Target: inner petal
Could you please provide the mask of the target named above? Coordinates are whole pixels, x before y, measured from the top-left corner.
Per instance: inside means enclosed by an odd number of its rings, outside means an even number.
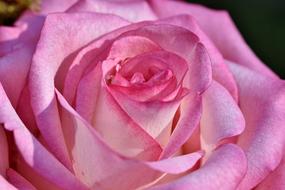
[[[137,36],[128,36],[126,37],[122,37],[116,40],[112,45],[109,52],[109,55],[107,59],[117,59],[124,60],[127,58],[134,57],[141,54],[148,52],[160,50],[161,49],[159,46],[149,39],[145,37]]]
[[[146,84],[151,85],[159,84],[159,83],[169,80],[173,75],[172,71],[168,69],[166,70],[164,70],[160,71],[152,76],[146,83]]]
[[[188,66],[186,61],[182,58],[177,55],[170,52],[164,51],[152,51],[154,52],[146,53],[142,54],[135,57],[131,58],[123,64],[121,65],[121,69],[118,71],[126,78],[131,78],[134,73],[139,72],[143,74],[145,79],[148,80],[156,74],[162,71],[168,70],[172,72],[173,74],[177,79],[178,83],[180,83],[185,75],[188,69]]]
[[[149,85],[145,83],[134,83],[129,86],[124,86],[113,84],[109,85],[109,87],[113,90],[119,91],[120,92],[126,95],[127,97],[137,101],[145,102],[148,101],[161,100],[163,96],[164,97],[169,96],[167,95],[174,91],[177,85],[176,81],[177,80],[173,77],[168,80],[166,80],[155,85]]]
[[[121,73],[121,75],[128,79],[132,79],[131,78],[134,74],[135,73],[142,73],[145,79],[148,80],[156,73],[162,70],[168,69],[167,68],[164,62],[162,61],[164,60],[159,60],[158,58],[145,56],[139,55],[129,60],[125,63],[122,66],[119,72]]]
[[[184,76],[187,71],[187,64],[185,60],[174,54],[170,52],[162,51],[155,51],[141,54],[134,57],[129,57],[122,60],[114,59],[110,59],[103,64],[109,64],[109,66],[103,66],[110,69],[107,75],[105,78],[111,89],[119,91],[124,94],[128,97],[134,100],[146,102],[147,101],[170,101],[176,98],[176,95],[179,94],[181,86],[181,82]],[[180,87],[176,86],[179,85]]]
[[[145,79],[142,73],[138,72],[134,73],[134,75],[132,77],[130,82],[133,84],[141,83],[145,82]]]

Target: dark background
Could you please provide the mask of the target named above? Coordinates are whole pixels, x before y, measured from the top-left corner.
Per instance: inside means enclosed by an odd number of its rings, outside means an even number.
[[[281,77],[281,78],[285,79],[285,0],[188,0],[188,2],[201,4],[211,8],[218,9],[223,9],[228,11],[237,26],[245,39],[249,45],[261,60],[265,63]]]

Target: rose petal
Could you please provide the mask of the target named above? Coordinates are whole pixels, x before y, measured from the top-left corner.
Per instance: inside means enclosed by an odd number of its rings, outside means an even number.
[[[197,127],[195,126],[194,130],[191,135],[183,145],[181,149],[186,153],[201,150],[201,140],[200,135],[201,131],[199,123]],[[204,155],[202,162],[204,161],[205,160],[205,156]],[[200,102],[201,104],[201,99]],[[202,163],[200,163],[202,164],[204,163]],[[202,108],[202,105],[201,106]]]
[[[283,152],[285,128],[284,127],[285,109],[284,111],[285,103],[285,85],[284,81],[272,79],[239,65],[228,62],[228,63],[238,85],[239,91],[239,100],[240,108],[245,118],[246,124],[245,130],[238,140],[238,144],[244,149],[248,159],[248,171],[244,179],[240,185],[240,189],[249,189],[254,187],[278,166],[281,160]]]
[[[138,101],[142,102],[158,100],[163,101],[171,92],[175,91],[177,84],[177,83],[174,77],[171,77],[169,80],[161,82],[161,84],[157,84],[153,86],[149,86],[142,84],[127,87],[116,85],[109,85],[110,89],[114,90],[119,91],[127,96],[132,99]],[[171,99],[170,97],[169,101],[173,100],[177,96],[175,96]]]
[[[86,71],[88,69],[94,69],[99,62],[105,59],[108,53],[108,49],[111,44],[110,40],[118,35],[116,32],[112,32],[112,33],[93,42],[87,46],[81,49],[75,57],[70,66],[66,75],[63,88],[63,94],[67,101],[72,104],[75,100],[75,98],[77,87],[83,75]]]
[[[224,62],[218,66],[213,66],[213,79],[219,83],[226,89],[227,89],[230,94],[235,101],[238,102],[238,90],[237,85],[232,74],[231,74],[230,70]]]
[[[12,169],[8,169],[7,172],[8,179],[10,183],[14,185],[17,189],[22,190],[36,190],[36,188],[28,181],[23,177],[16,172],[16,171]]]
[[[23,88],[26,83],[26,80],[35,46],[35,41],[37,40],[39,32],[43,22],[43,18],[36,16],[27,16],[26,20],[22,21],[25,26],[21,30],[21,34],[18,39],[14,39],[9,46],[9,51],[5,53],[2,58],[1,56],[0,63],[0,80],[10,100],[14,107],[16,107],[20,94]],[[5,50],[7,44],[3,46]]]
[[[26,46],[25,46],[20,49],[20,50],[12,52],[6,55],[0,59],[0,81],[7,92],[8,95],[14,107],[16,107],[21,91],[25,85],[31,58],[33,52],[31,48]]]
[[[84,119],[90,123],[92,123],[94,115],[95,115],[96,106],[100,94],[101,88],[102,77],[101,64],[97,64],[94,68],[93,70],[88,73],[85,74],[79,82],[77,89],[76,96],[76,103],[75,108],[79,115],[83,117]]]
[[[189,30],[195,34],[199,37],[201,42],[205,47],[210,58],[212,65],[212,70],[213,78],[225,87],[231,93],[235,100],[237,100],[237,87],[234,80],[232,75],[227,67],[224,63],[224,60],[222,56],[215,46],[203,31],[201,30],[196,21],[195,18],[190,15],[186,14],[182,15],[178,15],[159,20],[156,22],[161,23],[166,23],[171,24],[185,28]]]
[[[163,147],[166,141],[167,142],[170,133],[171,127],[171,121],[178,107],[181,100],[188,92],[182,93],[178,93],[179,95],[174,99],[168,102],[159,101],[139,102],[128,97],[122,93],[113,89],[107,85],[107,81],[104,80],[105,83],[103,83],[104,86],[120,106],[123,112],[127,113],[128,117],[132,118],[132,120],[145,130],[150,135],[158,141]],[[116,65],[116,61],[109,60],[103,62],[102,67],[103,75],[106,75],[107,71],[108,71]],[[156,125],[158,127],[152,127]]]
[[[196,152],[188,154],[175,157],[157,161],[153,162],[146,162],[147,165],[152,168],[163,172],[173,174],[178,174],[187,171],[188,169],[193,167],[197,162],[204,154],[203,150],[198,152]]]
[[[57,93],[59,102],[63,107],[62,111],[69,120],[69,125],[66,125],[67,130],[71,132],[70,141],[73,148],[71,153],[74,165],[73,164],[75,175],[90,188],[115,189],[133,189],[136,187],[154,180],[158,174],[145,168],[146,167],[127,160],[113,152],[110,148],[105,145],[99,137],[94,128],[84,121],[80,117],[67,103],[61,95]],[[148,176],[142,177],[142,172],[148,172]],[[128,177],[132,176],[132,182],[131,184]]]
[[[122,17],[132,22],[136,22],[140,21],[151,20],[156,19],[156,17],[148,3],[144,1],[137,1],[115,2],[110,1],[92,0],[82,0],[84,1],[79,1],[67,11],[70,12],[92,12],[107,13],[117,15]]]
[[[123,64],[109,86],[111,90],[119,91],[123,93],[128,97],[134,100],[141,101],[141,102],[159,100],[157,101],[162,101],[169,95],[177,89],[179,91],[177,87],[177,83],[181,84],[185,75],[187,71],[187,64],[185,60],[178,56],[172,53],[164,51],[154,51],[150,53],[145,53],[129,59],[126,63]],[[124,83],[124,81],[118,79],[118,74],[122,75],[128,78],[134,73],[144,73],[145,76],[149,75],[149,69],[156,67],[163,71],[157,73],[156,75],[148,79],[148,81],[143,83],[130,85],[132,84],[128,83],[125,85],[121,86],[119,82]],[[171,100],[170,96],[167,98]],[[174,96],[172,99],[176,98]]]
[[[179,179],[169,183],[161,185],[155,186],[149,190],[163,190],[170,189],[189,190],[187,189],[195,190],[199,190],[203,189],[212,190],[220,189],[221,187],[224,189],[235,189],[238,185],[246,172],[246,158],[242,150],[238,146],[230,144],[223,145],[213,152],[213,153],[209,159],[203,167]]]
[[[109,145],[114,149],[125,155],[133,157],[138,156],[142,159],[152,160],[157,158],[161,151],[159,144],[144,131],[128,116],[124,112],[117,104],[114,100],[104,89],[99,86],[94,85],[92,78],[87,84],[86,82],[79,85],[82,90],[79,94],[78,98],[78,102],[81,102],[77,108],[81,110],[85,109],[84,113],[88,112],[89,109],[92,114],[92,123],[94,127],[103,137],[108,145]],[[110,113],[112,115],[112,119],[108,119],[107,117]],[[86,104],[91,101],[93,103],[89,106]],[[85,96],[85,100],[81,99]],[[97,92],[97,95],[93,94]],[[90,100],[94,98],[96,100]],[[134,135],[137,138],[133,138]]]
[[[59,68],[64,59],[65,59],[72,53],[81,48],[88,43],[106,33],[124,25],[128,23],[115,16],[92,13],[69,14],[61,13],[57,14],[52,14],[48,16],[43,27],[40,40],[38,44],[37,50],[34,55],[30,78],[31,80],[31,92],[34,92],[37,97],[42,93],[41,90],[37,89],[41,92],[35,93],[33,89],[34,83],[37,83],[40,89],[40,83],[45,83],[46,80],[42,79],[43,78],[52,79],[47,81],[52,81],[56,72]],[[48,106],[53,96],[53,91],[50,92],[45,94],[46,100],[43,100],[42,105]],[[58,38],[63,31],[67,34],[62,37]],[[72,37],[73,41],[67,46],[64,45],[69,42]],[[50,82],[47,88],[50,88],[54,85]],[[61,22],[61,26],[57,25],[58,20],[62,21]],[[43,76],[40,81],[38,81],[41,75]],[[46,62],[50,63],[47,68]],[[38,79],[38,80],[33,81],[32,79]],[[97,31],[95,32],[89,32],[91,31]]]
[[[25,86],[23,90],[22,91],[18,104],[16,110],[17,113],[25,125],[33,135],[37,137],[39,134],[40,133],[36,123],[34,114],[33,113],[32,106],[31,108],[30,94],[28,86]]]
[[[17,42],[20,35],[26,27],[24,26],[12,26],[14,27],[6,26],[0,26],[0,55],[1,57],[7,54],[12,51],[15,44]]]
[[[201,98],[200,96],[193,93],[192,95],[191,93],[185,97],[180,107],[180,116],[175,128],[171,135],[171,136],[167,145],[164,149],[160,157],[161,159],[170,157],[171,156],[179,150],[179,149],[190,137],[199,123],[201,115]]]
[[[51,14],[47,17],[42,30],[40,39],[38,43],[36,51],[33,58],[33,62],[30,70],[29,87],[31,94],[31,102],[38,126],[51,151],[56,155],[58,159],[68,167],[70,167],[70,163],[61,128],[60,119],[58,113],[56,102],[54,98],[54,79],[59,67],[66,67],[66,65],[61,65],[64,59],[66,59],[69,55],[88,43],[101,35],[125,24],[121,19],[115,16],[88,13],[74,14],[59,14]],[[61,77],[65,76],[65,72],[60,72]],[[59,20],[61,24],[58,24]]]
[[[4,123],[5,129],[13,132],[15,142],[18,149],[24,159],[27,163],[31,167],[40,174],[62,188],[70,189],[74,188],[79,189],[86,190],[85,186],[74,177],[71,172],[67,169],[51,154],[36,140],[26,128],[23,124],[15,111],[9,101],[0,83],[0,123]]]
[[[202,106],[203,104],[202,110],[203,110],[201,119],[200,123],[201,131],[201,141],[202,149],[208,153],[214,149],[221,141],[230,137],[236,136],[242,133],[245,127],[245,123],[243,115],[238,106],[227,90],[218,83],[213,81],[208,89],[203,93],[202,98]]]
[[[171,122],[179,106],[181,101],[185,95],[183,95],[171,101],[167,102],[158,101],[146,102],[138,102],[127,97],[121,92],[115,90],[109,89],[109,92],[120,106],[128,115],[131,118],[140,126],[151,136],[156,139],[163,131],[163,130],[167,128]]]
[[[197,37],[192,33],[187,30],[177,27],[169,25],[161,24],[156,25],[152,25],[143,27],[139,29],[125,33],[125,35],[135,35],[144,36],[151,39],[153,41],[158,44],[163,48],[171,52],[177,53],[179,55],[183,57],[191,63],[191,60],[196,61],[194,62],[198,64],[191,64],[189,70],[192,70],[193,75],[190,75],[190,88],[193,87],[193,91],[201,92],[207,88],[210,83],[211,75],[211,68],[209,58],[202,44],[196,45],[198,41]],[[194,56],[188,53],[196,47]],[[208,80],[199,80],[202,78]],[[125,100],[123,101],[117,101],[120,102],[126,102]],[[172,37],[175,36],[175,39]],[[127,113],[131,113],[130,111]],[[126,110],[126,108],[123,109]]]
[[[157,162],[143,162],[127,158],[119,155],[107,146],[104,143],[95,130],[74,111],[58,91],[57,92],[58,100],[63,109],[62,111],[68,115],[66,115],[70,120],[70,125],[67,125],[68,129],[73,133],[73,147],[72,154],[75,172],[77,177],[86,183],[88,187],[108,189],[133,189],[149,183],[156,179],[163,174],[161,171],[166,172],[174,172],[176,173],[188,170],[195,164],[195,160],[199,159],[199,157],[194,156],[196,153],[189,155]],[[174,169],[172,165],[170,168],[171,163],[176,163],[180,160],[189,161],[187,158],[193,161],[190,163],[179,164],[181,167]],[[130,175],[132,179],[130,182]]]
[[[160,17],[166,17],[179,14],[190,14],[196,18],[202,29],[210,38],[225,58],[252,69],[269,76],[276,78],[276,75],[270,70],[256,57],[252,51],[247,45],[237,29],[234,24],[229,15],[226,11],[218,11],[209,9],[199,5],[191,4],[182,2],[172,1],[167,1],[151,0],[150,3],[156,14]]]
[[[212,79],[211,62],[211,61],[208,54],[206,49],[203,44],[199,43],[198,43],[193,51],[191,58],[187,62],[190,63],[188,77],[189,75],[189,86],[192,91],[196,91],[200,93],[202,92],[209,86]],[[187,81],[184,83],[186,84]]]
[[[5,26],[0,26],[0,42],[3,43],[4,41],[8,41],[15,40],[19,37],[21,33],[24,28],[23,27],[15,26],[17,27]]]
[[[8,149],[8,144],[6,135],[4,130],[1,125],[0,123],[0,156],[1,154],[0,159],[0,175],[5,176],[6,170],[9,166],[9,162]]]

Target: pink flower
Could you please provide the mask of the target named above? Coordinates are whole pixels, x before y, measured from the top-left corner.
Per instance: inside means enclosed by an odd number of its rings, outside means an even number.
[[[59,1],[43,1],[40,13],[27,12],[11,27],[0,26],[0,156],[0,189],[80,190],[95,189],[129,190],[133,189],[170,190],[214,190],[285,189],[285,170],[284,144],[285,138],[285,84],[255,56],[244,41],[226,12],[211,10],[201,6],[177,1],[164,1],[160,0],[136,1],[65,0]]]

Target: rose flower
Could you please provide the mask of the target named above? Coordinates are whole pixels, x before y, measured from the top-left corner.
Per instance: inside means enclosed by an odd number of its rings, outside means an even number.
[[[267,190],[271,189],[278,190],[285,189],[285,159],[284,155],[285,127],[285,83],[260,61],[248,47],[235,27],[227,12],[212,10],[198,5],[175,1],[149,0],[126,1],[74,0],[51,1],[43,0],[40,5],[39,12],[26,11],[12,26],[0,26],[0,190],[61,190],[131,190],[135,189],[166,190]]]

